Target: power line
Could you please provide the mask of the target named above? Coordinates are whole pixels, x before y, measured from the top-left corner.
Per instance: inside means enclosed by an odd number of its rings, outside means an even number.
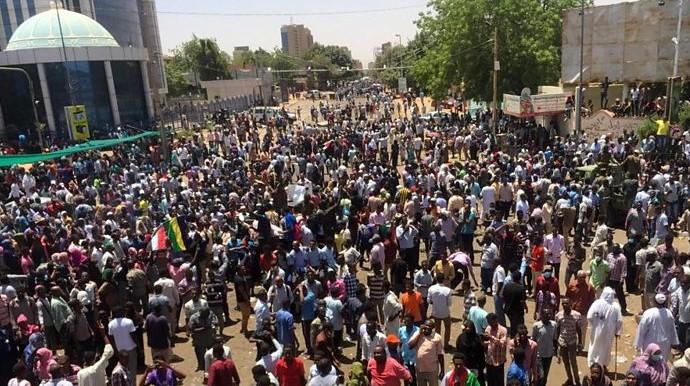
[[[417,4],[404,6],[383,8],[351,10],[329,11],[299,12],[276,12],[262,13],[224,12],[203,12],[181,11],[174,11],[158,10],[157,14],[166,14],[188,16],[230,16],[234,17],[243,16],[255,17],[268,16],[318,16],[341,15],[359,14],[368,13],[384,13],[416,8],[426,7],[426,4]]]

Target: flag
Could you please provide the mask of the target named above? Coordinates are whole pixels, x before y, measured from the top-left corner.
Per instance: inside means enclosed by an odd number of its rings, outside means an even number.
[[[181,228],[177,218],[173,218],[166,221],[160,226],[156,230],[153,234],[148,248],[153,251],[164,250],[170,248],[177,252],[184,251],[186,250]]]

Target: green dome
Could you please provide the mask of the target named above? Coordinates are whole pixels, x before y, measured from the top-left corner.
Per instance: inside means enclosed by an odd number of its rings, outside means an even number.
[[[62,43],[60,28],[61,23],[65,46],[74,48],[81,47],[119,47],[118,43],[108,31],[96,21],[82,14],[59,8],[54,8],[38,14],[28,19],[19,26],[11,37],[5,51],[44,48],[62,48]],[[58,12],[60,21],[58,24]]]

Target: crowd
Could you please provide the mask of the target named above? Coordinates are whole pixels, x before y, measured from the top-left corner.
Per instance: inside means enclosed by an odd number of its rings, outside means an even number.
[[[411,95],[401,107],[385,92],[374,90],[363,100],[349,92],[335,105],[320,104],[310,114],[328,127],[316,127],[300,121],[282,127],[260,126],[246,114],[223,114],[215,129],[173,142],[168,164],[156,141],[118,147],[111,153],[89,153],[45,163],[2,170],[0,227],[0,384],[9,386],[132,385],[177,385],[187,376],[170,364],[181,359],[174,353],[181,334],[191,338],[197,366],[208,385],[325,386],[335,384],[385,386],[453,386],[556,385],[549,375],[553,366],[564,366],[568,385],[608,386],[617,367],[616,349],[624,318],[632,318],[626,303],[639,296],[643,311],[633,345],[640,353],[626,373],[625,386],[687,385],[690,372],[690,256],[676,247],[677,237],[690,228],[687,180],[689,133],[668,139],[668,122],[660,121],[661,138],[556,136],[556,129],[499,118],[500,144],[489,127],[489,115],[455,113],[437,121],[420,119],[421,104]],[[252,379],[241,379],[223,332],[234,316],[240,321],[242,337],[257,347]],[[614,242],[614,225],[624,228],[627,243]],[[586,352],[588,369],[578,369],[576,358]],[[344,356],[343,349],[356,344],[355,358]],[[463,314],[451,312],[456,301],[462,301]],[[581,170],[587,165],[599,165],[593,174]],[[676,150],[672,168],[666,153]],[[624,179],[614,178],[613,163]],[[445,353],[452,352],[452,364],[445,362]],[[315,364],[305,370],[306,356]],[[144,360],[147,347],[152,361]]]

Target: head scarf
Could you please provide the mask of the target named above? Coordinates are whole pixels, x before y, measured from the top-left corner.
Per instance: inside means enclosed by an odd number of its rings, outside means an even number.
[[[655,352],[660,350],[660,347],[654,343],[650,343],[647,347],[643,355],[640,356],[634,360],[631,366],[631,370],[635,370],[639,372],[640,378],[642,378],[649,382],[648,384],[656,385],[665,383],[668,375],[668,366],[666,363],[665,358],[658,362],[652,360],[652,356]]]
[[[605,287],[602,291],[602,293],[600,297],[601,300],[605,300],[608,304],[612,304],[615,299],[615,291],[610,287]]]
[[[36,351],[35,363],[34,367],[36,375],[42,380],[46,380],[51,378],[49,370],[50,366],[56,362],[53,358],[53,354],[51,350],[47,348],[41,348]]]
[[[45,346],[45,339],[43,334],[39,332],[35,332],[29,336],[28,343],[24,350],[24,363],[29,366],[32,362],[32,358],[35,352],[39,349]]]

